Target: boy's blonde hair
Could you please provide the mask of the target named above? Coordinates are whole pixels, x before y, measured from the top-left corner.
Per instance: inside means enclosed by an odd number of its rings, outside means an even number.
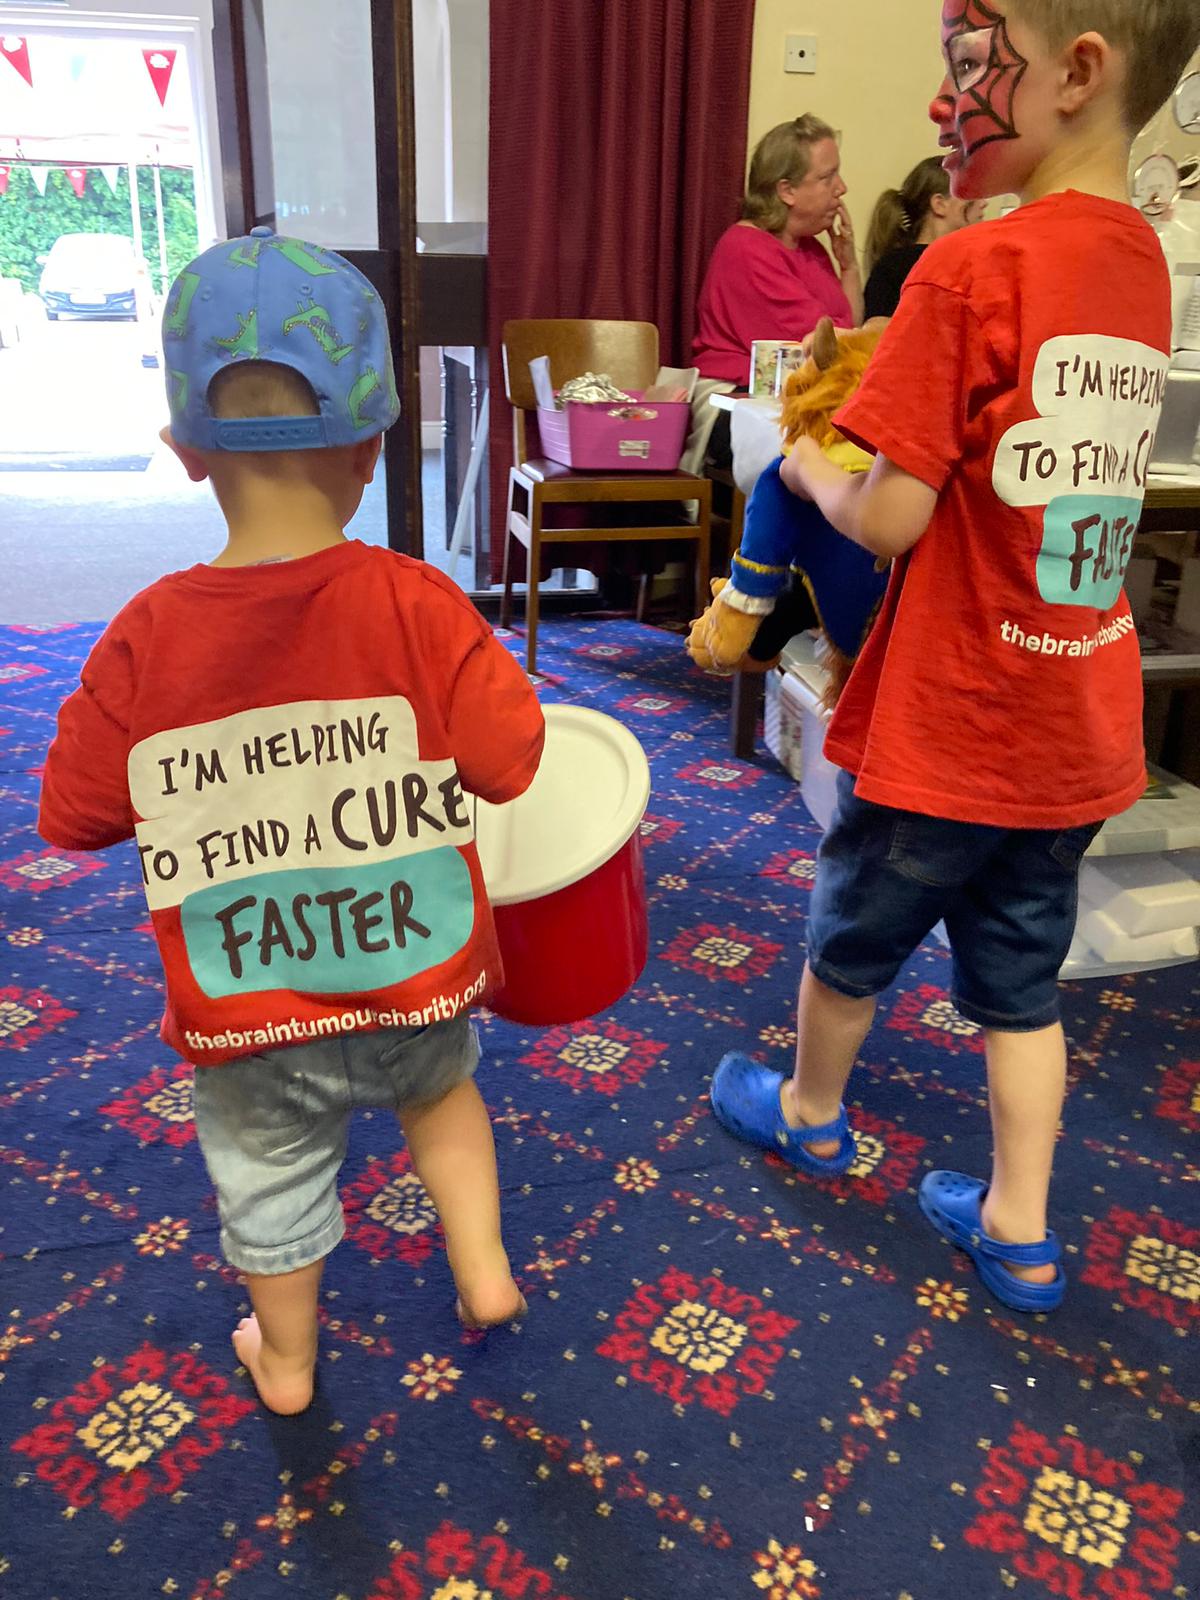
[[[1061,48],[1083,33],[1096,32],[1123,55],[1126,62],[1125,117],[1131,132],[1138,133],[1164,104],[1200,43],[1200,0],[1008,0],[1007,10],[1035,29],[1052,48]]]
[[[209,388],[208,399],[213,416],[222,419],[249,419],[263,417],[319,416],[320,407],[315,392],[307,379],[293,369],[275,362],[251,359],[223,368],[216,373]]]

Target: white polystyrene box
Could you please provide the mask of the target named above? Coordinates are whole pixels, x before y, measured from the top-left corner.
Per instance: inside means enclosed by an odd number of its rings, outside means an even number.
[[[1086,908],[1103,911],[1125,934],[1138,937],[1200,926],[1200,850],[1170,853],[1108,857],[1085,861],[1080,876],[1080,894]]]
[[[1107,822],[1088,853],[1091,858],[1200,849],[1200,789],[1159,768],[1150,767],[1150,785],[1144,795],[1127,811]]]
[[[1135,936],[1128,935],[1106,911],[1087,909],[1080,915],[1077,926],[1077,937],[1105,961],[1125,967],[1158,961],[1185,960],[1200,956],[1200,931],[1195,927]]]

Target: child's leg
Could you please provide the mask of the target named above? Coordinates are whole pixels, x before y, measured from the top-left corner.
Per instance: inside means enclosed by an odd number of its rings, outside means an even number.
[[[245,1276],[255,1314],[241,1321],[231,1338],[239,1360],[247,1367],[264,1404],[275,1413],[289,1415],[303,1411],[311,1403],[317,1348],[317,1296],[324,1265],[323,1259],[297,1270],[274,1276]]]
[[[781,1089],[781,1108],[786,1122],[794,1129],[823,1126],[836,1119],[848,1078],[872,1023],[876,1005],[873,997],[857,998],[846,996],[827,986],[806,966],[800,986],[797,1010],[797,1044],[794,1075]],[[837,1154],[837,1142],[817,1142],[807,1147],[820,1159],[828,1159]]]
[[[415,1169],[438,1212],[445,1231],[449,1261],[459,1295],[463,1319],[469,1324],[488,1326],[512,1321],[524,1308],[523,1297],[512,1276],[501,1235],[499,1189],[494,1141],[488,1112],[472,1079],[462,1082],[432,1104],[404,1106],[398,1113]]]
[[[1066,1085],[1066,1042],[1060,1023],[1032,1032],[1017,1033],[992,1030],[986,1032],[989,1095],[994,1144],[992,1180],[982,1208],[982,1219],[987,1235],[1006,1243],[1041,1241],[1047,1233],[1047,1208],[1053,1158]],[[1048,1283],[1055,1279],[1055,1266],[1025,1267],[1010,1264],[1010,1270],[1026,1281]]]

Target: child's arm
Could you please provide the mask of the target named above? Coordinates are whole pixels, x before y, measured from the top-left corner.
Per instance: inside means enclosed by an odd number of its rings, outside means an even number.
[[[880,454],[868,473],[851,474],[830,462],[813,439],[799,439],[781,466],[780,477],[792,492],[814,501],[830,524],[846,537],[881,558],[892,559],[910,550],[927,530],[937,503],[937,492]]]
[[[134,824],[127,778],[128,734],[118,719],[100,702],[86,667],[83,682],[60,709],[57,734],[48,752],[41,788],[38,831],[47,842],[60,848],[97,851],[133,836]]]
[[[480,620],[478,638],[461,663],[452,686],[448,723],[456,762],[464,790],[496,805],[516,798],[530,785],[540,763],[545,735],[544,719],[537,695],[520,665]]]

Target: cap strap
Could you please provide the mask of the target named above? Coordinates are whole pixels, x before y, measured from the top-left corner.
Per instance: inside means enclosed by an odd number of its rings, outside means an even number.
[[[289,418],[277,417],[215,420],[213,426],[214,448],[229,451],[274,451],[319,448],[327,444],[325,420],[320,416]]]

